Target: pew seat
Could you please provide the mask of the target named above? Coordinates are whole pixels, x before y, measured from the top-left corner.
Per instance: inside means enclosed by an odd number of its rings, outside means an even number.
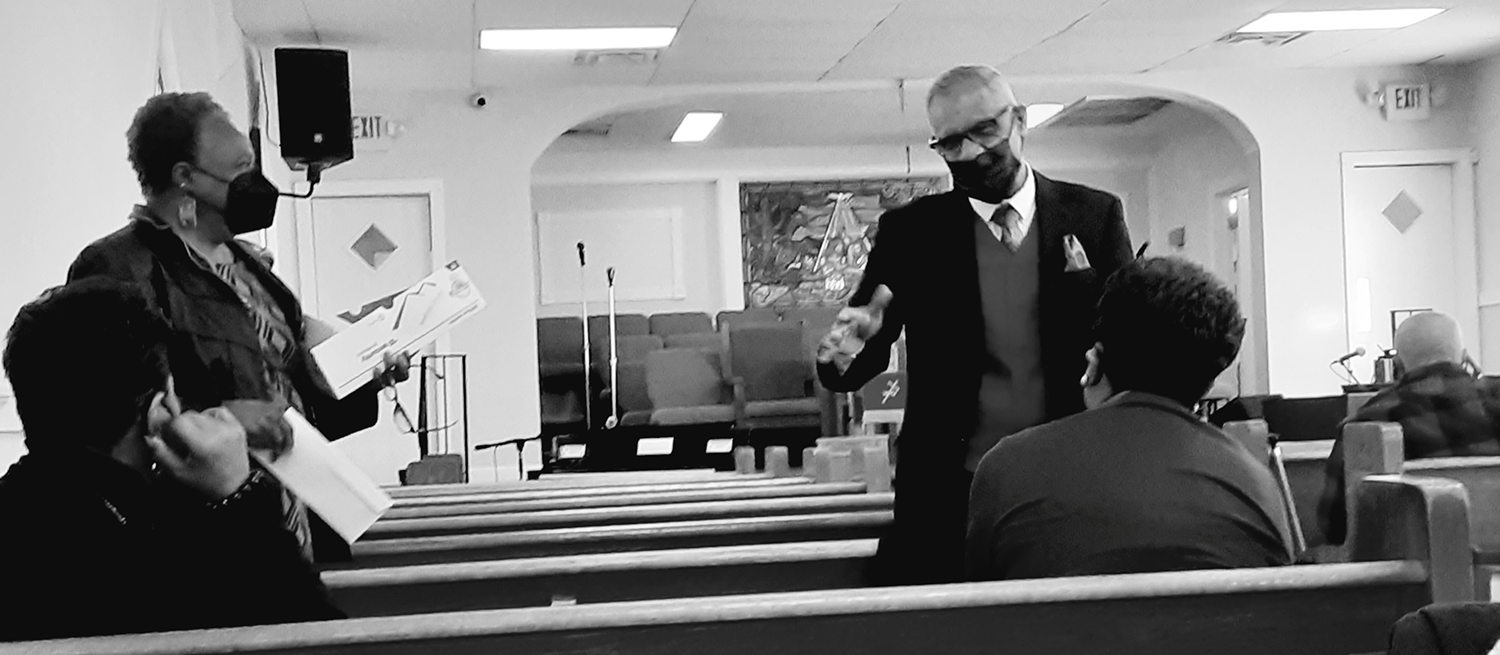
[[[580,527],[765,516],[800,515],[891,509],[893,502],[893,493],[739,500],[616,507],[589,507],[540,511],[384,520],[376,522],[362,537],[361,541],[427,536],[511,532],[556,528]]]
[[[519,532],[427,536],[359,541],[352,545],[353,563],[335,564],[334,568],[363,568],[616,552],[741,545],[877,538],[893,519],[891,510],[879,510],[805,515],[755,517],[528,530]]]
[[[780,498],[802,498],[864,493],[866,489],[862,483],[852,482],[759,486],[743,488],[712,488],[662,492],[603,495],[569,498],[549,498],[529,500],[506,500],[394,507],[381,517],[382,521],[392,520],[577,509],[586,507],[597,508]]]
[[[720,547],[566,556],[324,572],[323,577],[337,605],[353,617],[384,616],[486,609],[545,606],[558,602],[590,603],[823,589],[842,589],[862,586],[866,566],[876,551],[877,539]]]
[[[1350,553],[1357,562],[1258,569],[1176,572],[890,588],[812,591],[476,611],[11,644],[10,652],[67,655],[192,655],[223,652],[285,653],[584,654],[634,655],[807,653],[876,655],[917,653],[974,654],[995,652],[1182,655],[1211,652],[1231,655],[1361,653],[1383,650],[1392,624],[1404,614],[1433,602],[1460,602],[1472,595],[1466,496],[1456,481],[1383,474],[1362,480],[1356,508],[1357,537]]]

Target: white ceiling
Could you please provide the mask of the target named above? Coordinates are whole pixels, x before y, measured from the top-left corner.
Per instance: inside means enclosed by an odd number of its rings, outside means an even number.
[[[751,0],[235,0],[236,16],[250,37],[264,44],[319,44],[350,49],[355,87],[391,90],[543,85],[734,83],[927,78],[957,62],[987,62],[1015,75],[1117,74],[1156,70],[1388,65],[1470,60],[1500,51],[1500,0]],[[679,25],[678,39],[651,65],[586,67],[573,65],[573,53],[479,52],[476,47],[478,29],[492,27],[640,26]],[[1446,7],[1445,13],[1406,29],[1312,34],[1283,47],[1219,44],[1214,41],[1268,11],[1414,6]]]
[[[1500,52],[1500,0],[477,0],[235,0],[236,17],[249,36],[261,45],[322,45],[351,51],[351,80],[356,90],[408,91],[567,85],[643,85],[837,82],[870,90],[710,96],[603,118],[613,126],[609,137],[559,139],[553,149],[578,150],[663,147],[684,111],[719,109],[730,114],[711,140],[711,147],[920,144],[926,140],[923,80],[956,63],[985,62],[1027,79],[1164,70],[1211,70],[1346,67],[1468,61]],[[574,53],[484,52],[476,48],[480,28],[634,26],[679,25],[677,40],[649,65],[574,65]],[[1406,29],[1310,34],[1278,48],[1252,43],[1229,45],[1216,40],[1268,11],[1395,7],[1400,6],[1446,7],[1447,11]],[[1088,94],[1088,89],[1055,84],[1021,85],[1016,89],[1024,102],[1070,102]],[[1144,125],[1109,133],[1148,139],[1149,120]],[[905,108],[897,80],[917,80],[906,85]]]

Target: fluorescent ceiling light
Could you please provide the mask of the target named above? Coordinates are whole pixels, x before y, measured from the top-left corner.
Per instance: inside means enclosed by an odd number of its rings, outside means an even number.
[[[1288,12],[1272,12],[1237,30],[1242,33],[1269,33],[1376,29],[1396,29],[1406,27],[1436,15],[1445,10],[1434,8]]]
[[[702,142],[712,133],[723,117],[722,112],[690,112],[685,115],[672,137],[672,142]]]
[[[525,29],[483,29],[480,34],[480,48],[488,50],[610,50],[664,48],[671,44],[677,31],[676,27],[636,27],[630,28]]]
[[[1066,105],[1059,103],[1036,103],[1027,105],[1027,128],[1034,128],[1039,127],[1054,117],[1064,109]]]

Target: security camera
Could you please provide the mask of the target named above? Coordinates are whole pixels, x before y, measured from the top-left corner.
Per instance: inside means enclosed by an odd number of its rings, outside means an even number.
[[[489,101],[486,95],[482,93],[476,93],[470,97],[470,106],[481,109],[486,107]]]

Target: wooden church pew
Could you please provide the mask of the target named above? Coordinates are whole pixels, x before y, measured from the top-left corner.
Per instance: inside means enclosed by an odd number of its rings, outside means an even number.
[[[1495,566],[1500,565],[1500,457],[1489,456],[1436,458],[1404,460],[1404,442],[1399,423],[1354,423],[1346,426],[1344,436],[1344,460],[1346,495],[1357,481],[1367,476],[1393,473],[1453,480],[1462,484],[1470,501],[1469,530],[1478,586],[1475,595],[1484,600],[1489,600],[1490,574]]]
[[[739,490],[794,487],[801,488],[813,484],[812,480],[800,477],[775,478],[763,477],[755,477],[742,480],[722,482],[693,482],[597,487],[503,490],[481,490],[472,492],[412,497],[398,497],[393,499],[395,508],[512,501],[549,500],[589,498],[656,493],[713,490]]]
[[[190,655],[225,652],[282,653],[580,654],[605,653],[620,655],[814,653],[819,655],[937,653],[961,655],[997,652],[1170,655],[1211,652],[1229,655],[1360,653],[1384,650],[1391,625],[1404,614],[1432,602],[1463,601],[1472,595],[1466,498],[1459,483],[1443,479],[1382,475],[1362,480],[1356,508],[1357,540],[1351,552],[1357,563],[1254,569],[1160,573],[914,587],[798,592],[466,612],[12,644],[7,652],[70,655]]]
[[[323,577],[337,605],[353,617],[381,616],[486,609],[547,606],[557,602],[590,603],[858,587],[863,584],[865,570],[876,549],[877,540],[868,539],[598,554],[324,572]]]
[[[585,507],[598,508],[780,498],[806,498],[865,493],[865,487],[862,483],[842,482],[836,483],[717,488],[646,493],[636,493],[581,497],[525,500],[505,500],[461,503],[456,504],[394,507],[382,517],[382,521],[407,519],[576,509]]]
[[[554,528],[581,527],[744,517],[817,514],[892,509],[893,493],[738,500],[617,507],[589,507],[540,511],[386,520],[379,521],[364,534],[361,541],[429,536],[510,532]]]
[[[393,498],[423,497],[516,491],[549,490],[573,488],[590,488],[693,483],[717,483],[768,478],[762,474],[743,474],[702,469],[660,470],[561,474],[536,480],[489,483],[477,482],[453,484],[393,486],[384,488]]]
[[[362,568],[615,552],[832,540],[876,538],[892,521],[892,511],[877,510],[806,515],[755,517],[631,524],[574,528],[553,528],[501,533],[448,535],[359,541],[352,545],[353,563],[336,566],[340,568]]]

